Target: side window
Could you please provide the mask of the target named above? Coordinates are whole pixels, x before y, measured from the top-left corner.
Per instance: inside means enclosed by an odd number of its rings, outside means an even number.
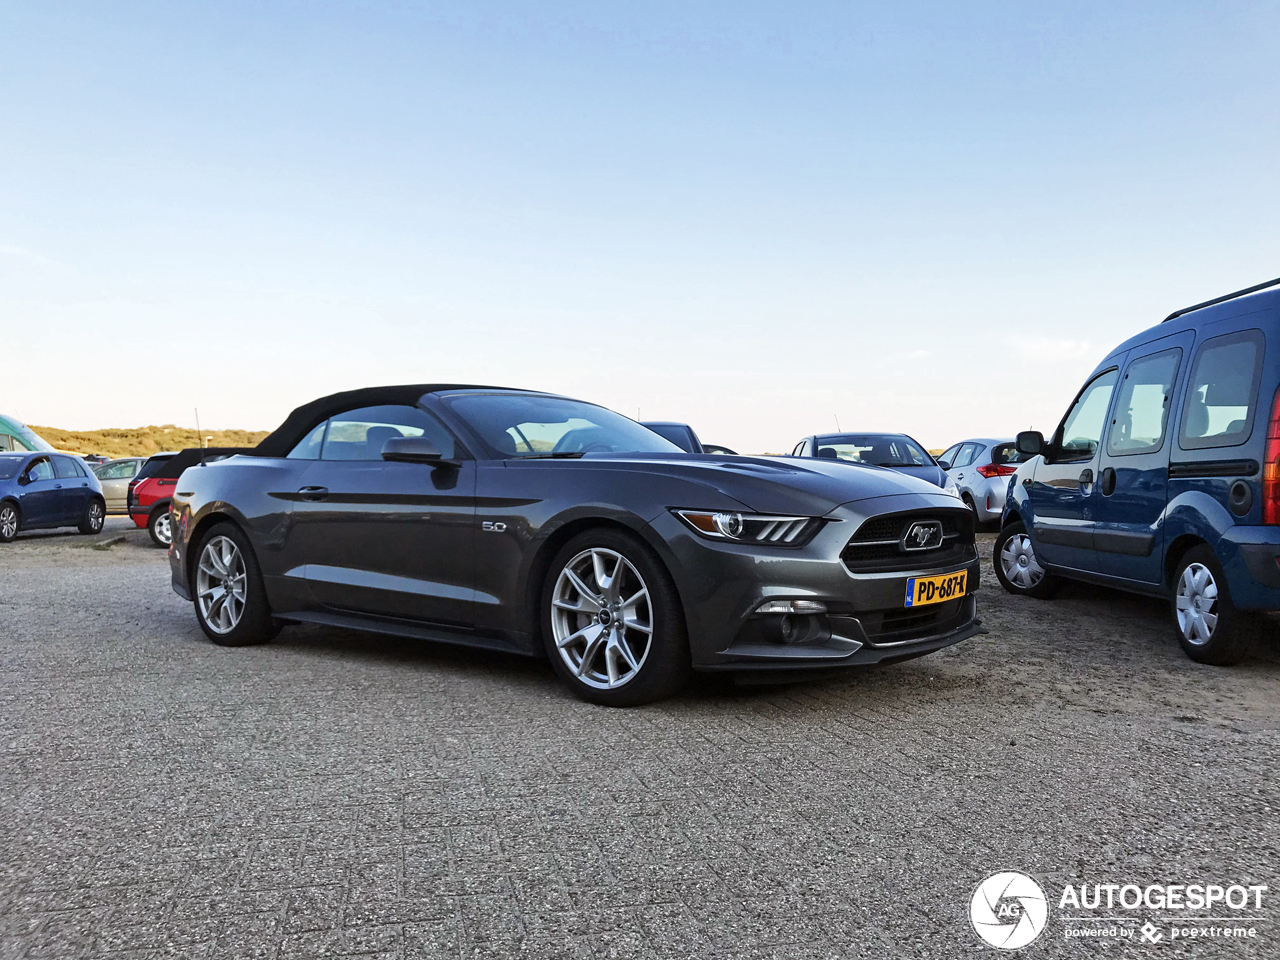
[[[27,472],[28,477],[33,481],[42,481],[54,479],[54,469],[48,458],[43,458],[29,465]]]
[[[58,456],[53,458],[54,463],[55,475],[57,479],[74,479],[79,476],[74,462],[71,458]]]
[[[806,444],[806,441],[801,440],[792,451],[792,456],[803,456]]]
[[[328,421],[325,421],[317,426],[304,437],[287,455],[287,459],[295,459],[314,460],[319,459]]]
[[[1234,446],[1246,442],[1251,433],[1265,344],[1262,331],[1254,329],[1206,340],[1196,354],[1181,417],[1179,445],[1184,449]]]
[[[953,467],[957,466],[956,461],[957,455],[962,444],[957,444],[944,451],[938,458],[938,460],[946,463]]]
[[[404,405],[384,405],[353,410],[331,418],[324,438],[321,456],[322,460],[381,460],[381,450],[386,441],[391,438],[424,436],[436,444],[444,459],[452,459],[455,455],[454,439],[436,418],[420,408]]]
[[[1106,423],[1106,416],[1118,377],[1118,371],[1113,369],[1092,380],[1080,394],[1064,419],[1056,438],[1056,461],[1089,460],[1097,452]]]
[[[958,467],[965,467],[972,464],[981,448],[981,444],[967,443],[961,449],[953,466]]]
[[[1107,447],[1109,455],[1120,456],[1154,452],[1162,447],[1169,417],[1170,405],[1182,354],[1181,349],[1175,348],[1132,361],[1120,385],[1120,391],[1109,433]]]

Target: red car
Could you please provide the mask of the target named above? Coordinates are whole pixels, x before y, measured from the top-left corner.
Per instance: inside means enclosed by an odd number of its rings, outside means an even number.
[[[170,514],[171,501],[178,479],[185,469],[203,462],[214,462],[245,451],[250,448],[190,448],[177,453],[158,453],[149,458],[129,485],[127,497],[127,506],[130,517],[139,528],[146,528],[157,546],[168,548],[172,541]]]

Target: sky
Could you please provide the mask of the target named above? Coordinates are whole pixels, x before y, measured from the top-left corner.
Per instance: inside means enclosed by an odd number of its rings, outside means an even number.
[[[1273,3],[659,3],[176,3],[0,2],[0,413],[69,430],[170,423],[271,430],[298,404],[337,390],[387,383],[470,382],[544,389],[598,402],[633,417],[691,422],[704,440],[748,452],[786,452],[806,434],[842,429],[906,431],[929,446],[1055,426],[1083,379],[1113,346],[1180,307],[1280,275],[1280,7]]]

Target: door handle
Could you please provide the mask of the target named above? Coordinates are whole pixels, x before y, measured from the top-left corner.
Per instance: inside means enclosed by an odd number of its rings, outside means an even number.
[[[1109,496],[1115,491],[1116,485],[1116,470],[1110,466],[1102,470],[1100,476],[1100,490],[1103,496]]]
[[[322,486],[304,486],[297,491],[303,500],[312,501],[321,501],[327,498],[329,492],[327,488]]]

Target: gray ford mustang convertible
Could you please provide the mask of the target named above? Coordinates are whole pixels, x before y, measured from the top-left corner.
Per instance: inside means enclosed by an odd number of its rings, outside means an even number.
[[[932,484],[883,468],[808,460],[690,455],[641,425],[597,405],[538,392],[456,384],[377,387],[333,395],[300,407],[251,453],[185,470],[173,495],[174,542],[170,552],[173,588],[192,603],[201,628],[215,644],[244,645],[267,641],[287,622],[313,622],[545,656],[571,688],[589,701],[620,706],[651,701],[674,692],[693,671],[749,671],[767,679],[917,657],[981,632],[974,605],[979,578],[971,511]]]

